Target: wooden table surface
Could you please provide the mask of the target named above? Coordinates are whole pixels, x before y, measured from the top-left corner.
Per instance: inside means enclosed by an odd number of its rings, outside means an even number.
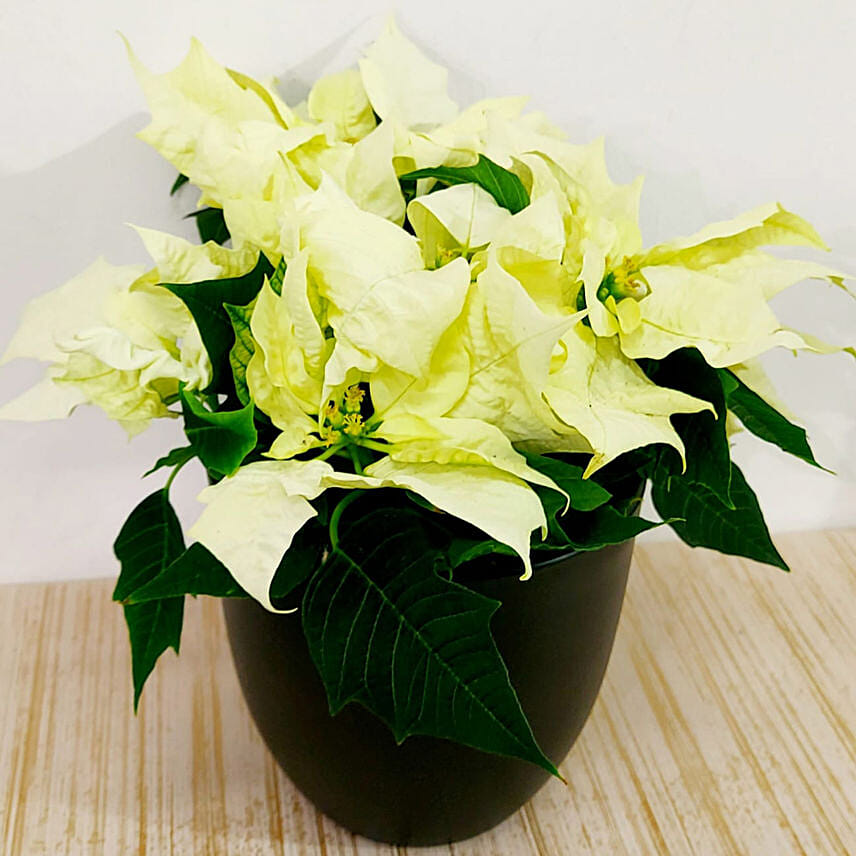
[[[778,543],[794,570],[792,574],[672,543],[638,548],[618,636],[603,689],[585,730],[561,768],[569,784],[551,781],[525,808],[494,831],[455,846],[416,851],[425,854],[704,854],[854,854],[856,848],[856,535],[856,529],[785,536]],[[407,851],[356,838],[317,812],[292,786],[271,760],[246,711],[230,661],[218,603],[205,599],[188,603],[181,658],[167,654],[144,693],[139,718],[132,717],[128,644],[120,608],[110,602],[111,581],[0,586],[0,853],[9,856],[49,854],[181,854],[393,854]]]

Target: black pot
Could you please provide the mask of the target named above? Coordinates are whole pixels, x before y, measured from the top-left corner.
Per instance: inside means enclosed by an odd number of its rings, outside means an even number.
[[[330,717],[325,691],[311,659],[297,614],[270,614],[253,600],[226,600],[223,607],[235,665],[247,704],[270,751],[299,790],[327,815],[354,832],[372,839],[404,845],[432,845],[465,839],[492,828],[519,809],[550,777],[545,771],[527,762],[486,754],[442,739],[416,736],[397,746],[388,728],[363,707],[350,703],[335,717]],[[558,763],[566,756],[585,723],[601,685],[613,643],[624,594],[632,551],[632,542],[594,552],[575,554],[535,567],[534,576],[526,582],[507,576],[467,579],[468,586],[503,603],[491,622],[493,634],[538,742],[548,757]]]

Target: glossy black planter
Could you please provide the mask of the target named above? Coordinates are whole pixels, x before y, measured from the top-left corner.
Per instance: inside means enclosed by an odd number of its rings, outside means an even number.
[[[520,808],[550,777],[545,771],[524,762],[486,754],[444,740],[413,736],[398,746],[386,726],[361,706],[350,704],[335,717],[330,717],[323,687],[312,663],[297,615],[275,615],[249,600],[226,600],[224,610],[234,661],[247,704],[271,752],[291,780],[320,810],[350,830],[370,838],[399,844],[430,845],[465,839],[491,828]],[[632,549],[630,542],[591,553],[578,554],[536,567],[534,577],[525,583],[508,576],[466,580],[469,586],[503,603],[492,622],[493,633],[540,746],[557,763],[565,757],[586,721],[600,687],[610,655],[625,590]]]

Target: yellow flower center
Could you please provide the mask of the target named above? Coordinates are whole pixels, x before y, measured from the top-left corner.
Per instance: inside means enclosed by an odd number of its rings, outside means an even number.
[[[343,429],[344,433],[350,436],[358,436],[362,433],[365,426],[361,415],[357,413],[349,413],[344,417]]]
[[[342,395],[341,402],[332,399],[328,401],[323,409],[319,434],[328,446],[340,443],[351,438],[357,438],[367,433],[364,418],[361,411],[366,397],[365,389],[355,384],[348,387]]]
[[[363,402],[365,398],[365,391],[357,385],[351,385],[346,391],[343,398],[344,409],[346,413],[359,413]]]
[[[598,291],[598,298],[603,302],[610,296],[614,297],[617,302],[625,298],[632,298],[637,301],[642,299],[650,293],[650,289],[644,277],[639,270],[634,269],[629,258],[625,258],[622,263],[605,276]]]

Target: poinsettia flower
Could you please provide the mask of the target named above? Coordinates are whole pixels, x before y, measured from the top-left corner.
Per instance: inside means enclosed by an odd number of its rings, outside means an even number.
[[[293,258],[285,273],[279,295],[266,280],[254,304],[250,323],[255,349],[246,369],[246,377],[251,399],[260,410],[268,415],[281,432],[270,452],[274,457],[287,458],[322,442],[314,433],[319,429],[317,416],[322,405],[324,373],[333,342],[325,338],[309,296],[310,283],[307,278],[307,252],[303,251]]]
[[[346,382],[351,368],[364,372],[376,371],[382,363],[416,377],[424,375],[441,336],[461,312],[470,282],[469,268],[463,260],[433,271],[425,271],[417,239],[383,218],[360,210],[332,181],[325,179],[318,191],[306,200],[298,215],[301,247],[308,252],[308,270],[326,304],[326,319],[335,334],[335,345],[326,371],[326,389],[334,388]]]
[[[8,348],[2,362],[21,357],[37,359],[51,363],[44,380],[32,390],[0,408],[0,418],[26,420],[64,418],[78,405],[86,402],[96,404],[133,434],[145,428],[151,419],[171,415],[163,400],[166,394],[177,392],[179,382],[200,382],[204,378],[194,375],[198,368],[183,365],[175,352],[171,353],[154,339],[159,338],[147,325],[141,324],[130,304],[148,303],[150,324],[157,313],[157,297],[144,292],[131,294],[130,288],[145,276],[142,268],[135,266],[115,267],[100,259],[82,273],[54,291],[33,300],[26,309],[20,326]],[[173,296],[164,290],[165,315],[171,317],[175,309]],[[135,344],[127,334],[143,333],[144,344]],[[110,324],[120,324],[123,317],[129,320],[127,333]]]
[[[482,310],[468,316],[469,351],[477,355],[464,393],[448,415],[456,417],[472,416],[496,424],[514,441],[533,451],[558,451],[593,453],[584,475],[588,476],[624,452],[651,443],[667,443],[683,454],[683,445],[670,423],[670,415],[711,409],[709,403],[677,391],[656,386],[613,343],[599,341],[582,322],[585,313],[556,312],[556,300],[545,298],[546,312],[527,291],[526,287],[498,262],[499,254],[492,256],[477,282],[477,296],[472,304]],[[546,290],[542,281],[536,276],[540,290]]]
[[[584,436],[594,452],[583,475],[587,477],[625,452],[650,444],[672,445],[684,459],[684,445],[669,418],[675,414],[715,410],[709,403],[690,395],[652,383],[635,363],[625,357],[614,339],[596,337],[588,326],[578,324],[561,339],[563,354],[551,372],[543,394],[557,416]]]
[[[583,314],[567,312],[559,315],[548,315],[540,310],[519,282],[504,270],[493,255],[470,291],[461,332],[462,339],[454,346],[465,348],[469,355],[468,376],[463,394],[446,416],[478,419],[496,425],[514,442],[527,441],[549,449],[564,446],[566,451],[587,451],[589,447],[577,432],[558,420],[542,397],[554,353],[563,334],[581,318]]]
[[[472,252],[489,244],[495,234],[512,216],[508,210],[498,205],[492,196],[477,184],[467,183],[454,186],[414,198],[407,208],[408,219],[421,245],[424,261],[427,267],[436,268],[459,256],[469,257]]]
[[[825,245],[810,224],[775,203],[751,211],[734,220],[709,226],[694,236],[639,252],[606,254],[595,239],[588,247],[583,275],[586,303],[591,309],[591,328],[600,336],[617,335],[623,352],[631,358],[661,358],[682,347],[696,347],[711,366],[722,367],[744,362],[775,347],[825,351],[828,346],[780,324],[768,302],[777,292],[810,277],[841,283],[841,274],[818,263],[776,258],[758,250],[760,246],[775,244],[825,249]]]
[[[249,180],[253,189],[263,180],[261,171],[264,166],[275,164],[277,152],[288,153],[324,133],[325,128],[301,123],[275,93],[243,75],[231,72],[211,58],[198,41],[193,39],[186,57],[175,69],[160,75],[153,74],[140,62],[126,42],[130,61],[150,108],[151,122],[138,136],[153,147],[213,200],[233,194],[239,179]],[[260,174],[241,168],[239,152],[248,164],[254,156]]]
[[[166,403],[177,395],[180,383],[191,389],[204,388],[211,379],[211,365],[197,328],[183,302],[157,283],[166,281],[180,283],[190,279],[242,276],[255,262],[247,253],[225,249],[211,242],[201,246],[152,230],[137,230],[158,267],[148,271],[139,266],[116,267],[101,259],[64,285],[31,301],[25,310],[22,321],[1,362],[21,357],[38,359],[51,364],[42,383],[0,408],[0,418],[31,420],[65,418],[78,404],[93,403],[122,424],[132,435],[146,428],[152,418],[173,417]]]
[[[270,243],[280,232],[282,207],[298,196],[312,189],[311,179],[320,180],[320,172],[313,162],[330,144],[328,124],[302,123],[271,89],[227,69],[213,60],[196,40],[192,41],[186,58],[174,69],[162,75],[151,74],[127,46],[131,62],[149,105],[152,121],[139,135],[202,191],[201,204],[222,207],[237,248],[245,242],[257,248],[276,251]]]

